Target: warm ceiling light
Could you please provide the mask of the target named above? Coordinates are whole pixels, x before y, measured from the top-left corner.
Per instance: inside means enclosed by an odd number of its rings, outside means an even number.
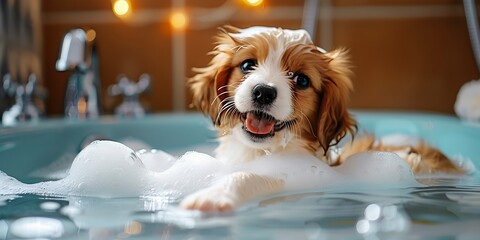
[[[261,5],[263,2],[263,0],[242,0],[248,5],[254,7]]]
[[[118,16],[124,16],[129,13],[130,9],[130,5],[129,1],[125,0],[115,0],[113,4],[113,12]]]
[[[187,17],[185,13],[180,11],[176,12],[174,12],[170,17],[170,23],[174,29],[181,30],[185,28],[187,24]]]

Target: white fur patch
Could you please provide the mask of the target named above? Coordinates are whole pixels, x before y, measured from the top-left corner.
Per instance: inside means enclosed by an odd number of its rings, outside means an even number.
[[[286,75],[284,70],[282,70],[280,61],[285,49],[276,46],[270,48],[268,57],[264,62],[260,62],[257,68],[251,72],[236,90],[235,97],[235,105],[239,111],[244,112],[255,110],[252,97],[252,91],[255,86],[259,84],[265,84],[274,87],[277,92],[277,97],[273,103],[268,113],[279,120],[287,120],[289,116],[293,111],[292,106],[293,106],[291,93],[289,83],[290,79]]]
[[[232,33],[231,35],[236,38],[245,38],[254,36],[262,33],[267,34],[273,35],[278,38],[282,38],[288,42],[295,43],[308,44],[312,44],[312,41],[307,31],[303,29],[293,30],[284,29],[272,27],[253,26],[249,28],[243,29],[238,33]]]

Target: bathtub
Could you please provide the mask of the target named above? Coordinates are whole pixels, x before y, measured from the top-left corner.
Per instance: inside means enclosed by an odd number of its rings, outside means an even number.
[[[474,240],[480,233],[480,184],[478,174],[474,173],[463,178],[439,177],[433,184],[422,187],[357,193],[353,191],[327,192],[317,189],[307,192],[284,193],[265,198],[243,207],[233,214],[223,215],[208,215],[184,212],[173,207],[164,200],[145,197],[137,198],[105,199],[65,196],[47,196],[26,194],[0,195],[0,239],[20,238],[100,239],[131,238],[214,239],[316,239],[337,236],[350,239],[365,239],[373,237],[392,236],[401,239],[415,237],[434,239],[448,237],[463,237]],[[72,158],[87,144],[96,139],[106,139],[128,142],[138,148],[146,147],[165,151],[176,155],[188,150],[211,151],[215,146],[215,134],[208,118],[196,113],[158,114],[135,120],[106,117],[93,121],[70,121],[58,119],[23,125],[14,128],[0,127],[0,171],[28,184],[46,179],[31,174],[66,156]],[[463,122],[452,116],[424,113],[351,111],[359,123],[359,131],[383,136],[391,134],[406,134],[420,136],[452,158],[460,158],[471,163],[476,168],[480,168],[480,125]],[[373,225],[379,226],[385,222],[368,222],[370,232],[365,232],[361,220],[368,208],[373,206],[386,211],[393,208],[397,214],[392,223],[385,215],[381,220],[394,225],[405,220],[409,226],[396,231],[373,231]],[[34,228],[30,234],[21,231],[26,228]]]

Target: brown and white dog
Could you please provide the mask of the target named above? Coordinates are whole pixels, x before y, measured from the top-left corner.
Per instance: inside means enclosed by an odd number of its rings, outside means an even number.
[[[195,69],[196,73],[188,82],[193,94],[193,104],[210,117],[220,134],[216,157],[226,162],[237,163],[251,161],[265,154],[292,153],[310,154],[328,162],[332,160],[325,157],[330,147],[336,144],[347,134],[355,135],[357,123],[347,110],[347,104],[352,87],[350,66],[346,50],[340,49],[327,52],[313,44],[306,30],[287,30],[279,28],[255,27],[244,29],[224,27],[217,37],[217,45],[211,53],[213,57],[208,67]],[[228,176],[225,180],[191,195],[181,201],[181,207],[206,211],[227,211],[247,200],[257,196],[280,191],[285,183],[272,177],[240,172]],[[413,146],[391,148],[374,143],[374,137],[367,136],[351,143],[335,163],[342,163],[350,155],[360,151],[377,150],[389,150],[399,152],[409,163],[414,171],[436,171],[461,172],[444,156],[437,156],[438,151],[423,145],[418,149]],[[431,151],[436,154],[426,154],[427,160],[421,155]]]

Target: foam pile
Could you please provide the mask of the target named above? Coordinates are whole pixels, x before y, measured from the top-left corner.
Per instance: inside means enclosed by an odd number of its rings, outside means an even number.
[[[227,164],[208,155],[196,152],[188,152],[178,159],[162,151],[143,151],[135,152],[130,148],[120,143],[111,141],[95,141],[88,146],[78,154],[72,164],[68,174],[65,178],[55,181],[49,181],[32,184],[24,184],[0,171],[0,195],[30,193],[37,194],[106,197],[170,196],[178,198],[206,187],[230,173],[240,171],[252,172],[276,177],[285,181],[287,190],[296,190],[340,186],[347,184],[367,184],[406,187],[417,184],[407,164],[394,153],[364,153],[355,155],[341,166],[336,168],[330,167],[313,156],[305,155],[268,155],[247,163],[234,165]]]

